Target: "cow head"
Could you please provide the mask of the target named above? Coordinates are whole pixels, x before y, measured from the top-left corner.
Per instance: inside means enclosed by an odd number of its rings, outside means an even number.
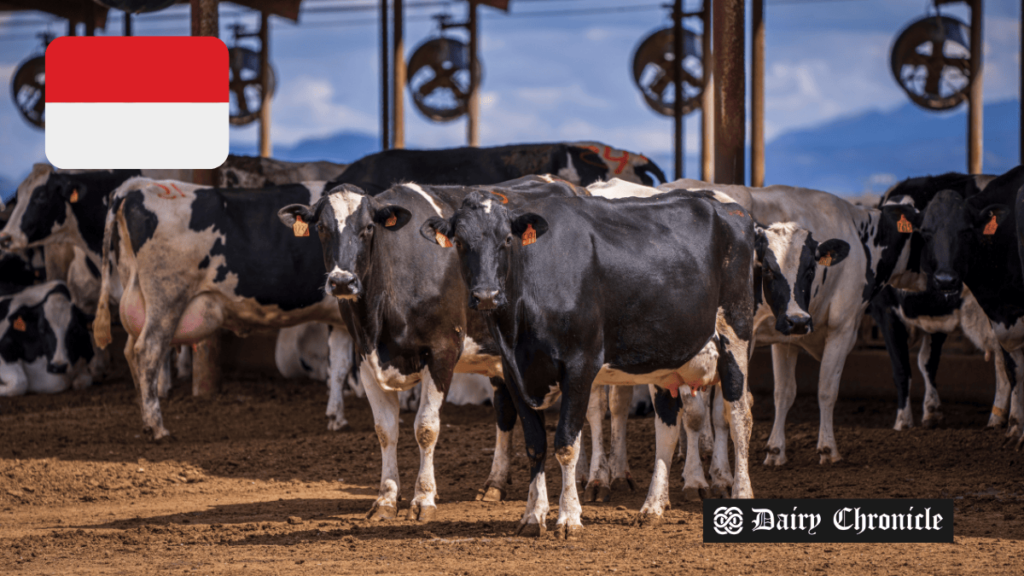
[[[354,185],[344,184],[322,198],[312,206],[297,204],[286,206],[277,213],[283,224],[297,230],[304,224],[315,229],[320,238],[327,275],[325,292],[339,299],[358,300],[363,292],[364,283],[363,278],[368,270],[375,236],[380,233],[389,233],[399,230],[407,224],[412,215],[408,210],[399,206],[385,206]]]
[[[18,186],[16,199],[13,212],[0,234],[0,250],[22,250],[48,235],[58,219],[63,223],[65,216],[64,202],[50,203],[46,188],[47,181],[53,170],[51,166],[44,164],[36,164],[27,178]]]
[[[453,245],[459,253],[462,272],[470,293],[469,305],[473,310],[490,311],[502,306],[507,302],[505,282],[507,278],[512,255],[519,247],[533,243],[548,230],[548,224],[541,216],[531,213],[518,215],[507,210],[505,206],[491,196],[480,192],[474,192],[466,197],[457,213],[447,220],[436,216],[427,220],[421,228],[421,234],[430,241],[445,245]]]
[[[992,205],[979,210],[970,206],[961,195],[951,190],[944,190],[935,196],[924,211],[919,232],[924,240],[921,256],[921,271],[928,277],[928,289],[936,291],[948,297],[959,297],[962,291],[963,281],[971,262],[971,252],[989,236],[993,235],[1010,214],[1009,208],[1002,205]]]
[[[46,371],[56,374],[64,374],[81,359],[92,360],[93,350],[87,324],[93,319],[71,303],[70,293],[64,283],[53,282],[32,287],[3,303],[6,315],[2,322],[4,328],[0,340],[0,354],[5,362],[24,361],[32,362],[40,358],[46,358]]]
[[[813,322],[809,310],[812,286],[819,266],[826,267],[835,265],[846,259],[850,249],[848,242],[838,239],[831,239],[819,244],[808,230],[802,228],[793,223],[777,223],[767,228],[756,226],[755,252],[757,265],[760,269],[761,285],[754,288],[761,290],[768,305],[776,319],[776,330],[785,335],[809,334],[813,329]]]

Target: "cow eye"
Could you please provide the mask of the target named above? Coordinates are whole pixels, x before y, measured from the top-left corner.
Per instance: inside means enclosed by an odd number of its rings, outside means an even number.
[[[508,234],[504,242],[505,246],[510,246],[512,243],[513,237],[512,239],[512,234]]]

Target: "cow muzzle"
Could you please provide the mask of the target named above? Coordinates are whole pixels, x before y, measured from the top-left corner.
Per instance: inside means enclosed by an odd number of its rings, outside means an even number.
[[[328,292],[333,296],[340,299],[355,299],[360,295],[361,289],[361,284],[356,276],[350,272],[341,271],[331,272],[328,278],[327,285]]]
[[[955,293],[958,294],[962,291],[961,280],[958,274],[954,271],[938,271],[933,276],[933,281],[936,288],[945,294]]]
[[[13,239],[11,235],[4,233],[0,233],[0,249],[6,250],[10,248],[13,241]]]
[[[473,290],[471,295],[469,305],[471,309],[483,311],[493,310],[498,307],[504,304],[504,298],[499,290],[485,289]]]
[[[67,373],[69,366],[67,362],[47,362],[47,372],[55,374],[63,374]]]
[[[781,333],[785,335],[803,335],[811,333],[813,329],[813,324],[811,316],[807,314],[801,314],[799,315],[788,315],[778,318],[776,325],[776,329]]]

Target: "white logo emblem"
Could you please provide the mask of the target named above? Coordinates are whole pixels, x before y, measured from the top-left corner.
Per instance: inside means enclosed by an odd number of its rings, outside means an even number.
[[[713,521],[713,525],[715,532],[721,535],[738,535],[742,530],[743,513],[738,507],[720,507],[715,510]]]

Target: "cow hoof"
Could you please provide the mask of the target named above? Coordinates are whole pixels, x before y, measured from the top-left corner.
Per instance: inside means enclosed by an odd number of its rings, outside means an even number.
[[[610,502],[611,489],[607,486],[601,486],[598,491],[597,501],[604,503]]]
[[[582,525],[559,524],[556,527],[554,534],[556,539],[564,540],[577,539],[581,537],[583,529]]]
[[[819,463],[821,465],[838,463],[842,458],[837,451],[827,448],[819,449],[820,458]]]
[[[1007,428],[1005,436],[1008,438],[1012,438],[1017,436],[1020,434],[1020,430],[1018,426],[1015,421],[1011,420]]]
[[[328,424],[327,426],[329,431],[339,431],[347,429],[349,425],[346,419],[342,418],[339,419],[328,415]]]
[[[366,516],[369,521],[383,521],[392,520],[397,517],[397,511],[396,506],[389,504],[382,504],[376,501],[373,506]]]
[[[477,495],[477,500],[487,502],[499,502],[505,500],[507,495],[506,491],[500,488],[494,486],[488,485],[484,491]]]
[[[996,429],[1000,428],[1006,424],[1006,418],[992,414],[991,414],[988,422],[985,427],[987,429]]]
[[[421,505],[414,501],[411,506],[408,512],[407,519],[412,521],[427,522],[434,520],[436,515],[436,506],[426,505]]]
[[[784,452],[783,452],[778,448],[769,448],[764,463],[765,466],[783,466],[788,460]]]
[[[170,432],[166,429],[161,426],[153,428],[148,426],[144,428],[144,433],[152,437],[153,441],[157,442],[165,439],[170,436]]]
[[[611,481],[611,490],[616,491],[623,491],[628,488],[629,491],[635,491],[637,487],[635,482],[629,473],[624,477],[616,478]]]
[[[595,502],[598,498],[598,492],[602,485],[601,480],[595,480],[588,483],[584,491],[583,498],[583,502]]]
[[[725,499],[730,497],[730,487],[725,484],[713,484],[710,490],[710,497],[713,499]]]
[[[708,488],[706,487],[684,487],[683,492],[683,501],[700,501],[708,497]]]
[[[635,516],[631,523],[633,527],[646,528],[654,527],[664,523],[664,519],[662,514],[649,511],[643,511],[643,510]]]
[[[518,528],[516,534],[517,536],[526,537],[542,537],[546,532],[546,528],[543,524],[525,523],[521,523]]]
[[[943,419],[943,415],[940,413],[933,413],[933,414],[926,416],[922,419],[922,426],[927,429],[932,429],[936,428]]]

